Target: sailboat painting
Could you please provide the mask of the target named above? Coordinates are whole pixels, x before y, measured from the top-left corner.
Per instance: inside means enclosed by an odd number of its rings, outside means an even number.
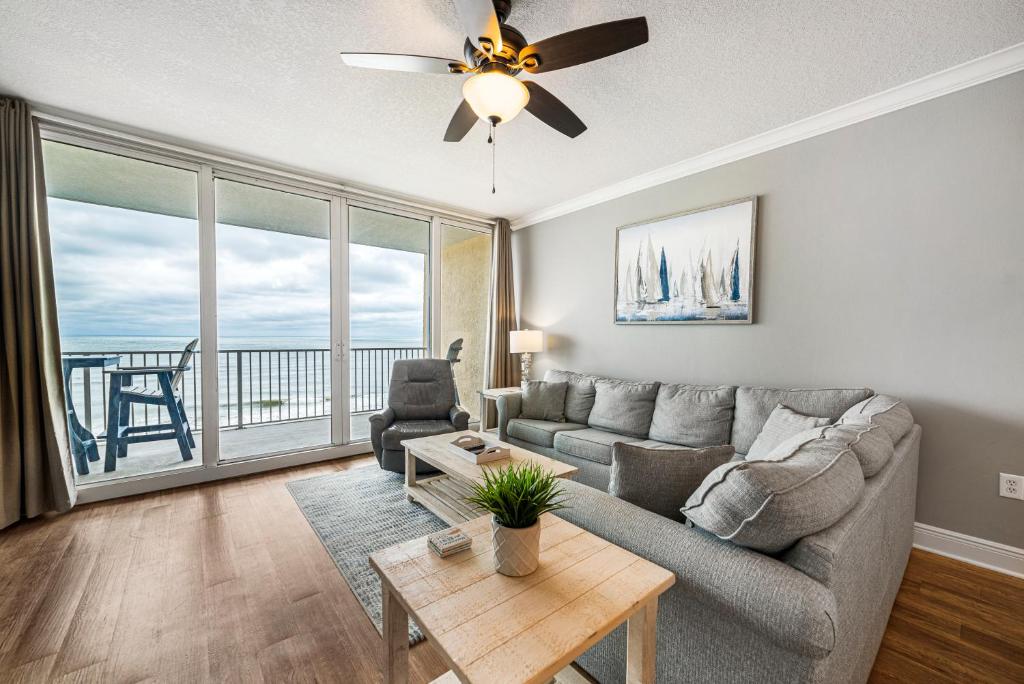
[[[614,322],[622,324],[752,323],[753,273],[757,204],[757,197],[749,197],[717,205],[621,227],[617,230]]]

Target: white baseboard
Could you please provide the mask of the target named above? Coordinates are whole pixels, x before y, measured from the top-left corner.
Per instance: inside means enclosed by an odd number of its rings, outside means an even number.
[[[1024,549],[1014,547],[952,531],[917,522],[914,526],[914,547],[1012,576],[1024,578]]]

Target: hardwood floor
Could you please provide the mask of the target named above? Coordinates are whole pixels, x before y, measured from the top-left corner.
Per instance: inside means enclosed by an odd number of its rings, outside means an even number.
[[[283,485],[289,480],[374,464],[371,458],[361,457],[85,506],[63,516],[19,524],[0,533],[0,682],[268,681],[380,682],[382,641]],[[871,681],[950,681],[1024,682],[1024,581],[914,550]],[[411,650],[410,677],[413,682],[429,681],[446,670],[427,642]]]

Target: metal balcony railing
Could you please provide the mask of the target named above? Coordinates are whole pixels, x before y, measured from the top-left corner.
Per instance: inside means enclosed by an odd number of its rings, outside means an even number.
[[[302,349],[224,349],[218,351],[219,422],[221,429],[234,428],[330,416],[331,411],[330,352],[328,348]],[[422,358],[428,353],[425,347],[358,347],[349,349],[350,412],[354,414],[380,411],[385,408],[392,364],[399,359]],[[107,414],[108,378],[101,368],[84,368],[74,372],[71,382],[72,399],[80,422],[96,434],[105,430]],[[195,430],[202,426],[201,368],[201,349],[197,351],[183,377],[180,389],[188,418]],[[66,352],[65,356],[121,356],[119,366],[151,366],[176,364],[181,355],[180,350]],[[138,405],[132,407],[132,425],[149,425],[167,421],[164,410],[158,406]],[[147,386],[155,381],[154,376],[138,376],[134,381]]]

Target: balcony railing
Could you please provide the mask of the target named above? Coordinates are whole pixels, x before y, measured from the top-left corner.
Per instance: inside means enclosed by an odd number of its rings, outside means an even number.
[[[219,424],[222,429],[235,428],[330,416],[331,411],[330,368],[330,348],[309,348],[305,349],[226,349],[218,351]],[[366,347],[349,349],[350,413],[355,414],[379,411],[385,409],[392,364],[399,359],[423,358],[427,351],[424,347]],[[101,368],[74,370],[71,385],[72,399],[80,421],[95,434],[105,430],[107,414],[108,378]],[[197,351],[183,377],[180,390],[188,418],[194,430],[202,427],[201,351]],[[178,362],[182,350],[115,351],[67,352],[65,356],[120,356],[120,366],[143,366],[172,365]],[[132,405],[132,425],[148,425],[166,422],[164,410],[158,406]],[[146,387],[155,382],[153,376],[139,375],[133,381]]]

